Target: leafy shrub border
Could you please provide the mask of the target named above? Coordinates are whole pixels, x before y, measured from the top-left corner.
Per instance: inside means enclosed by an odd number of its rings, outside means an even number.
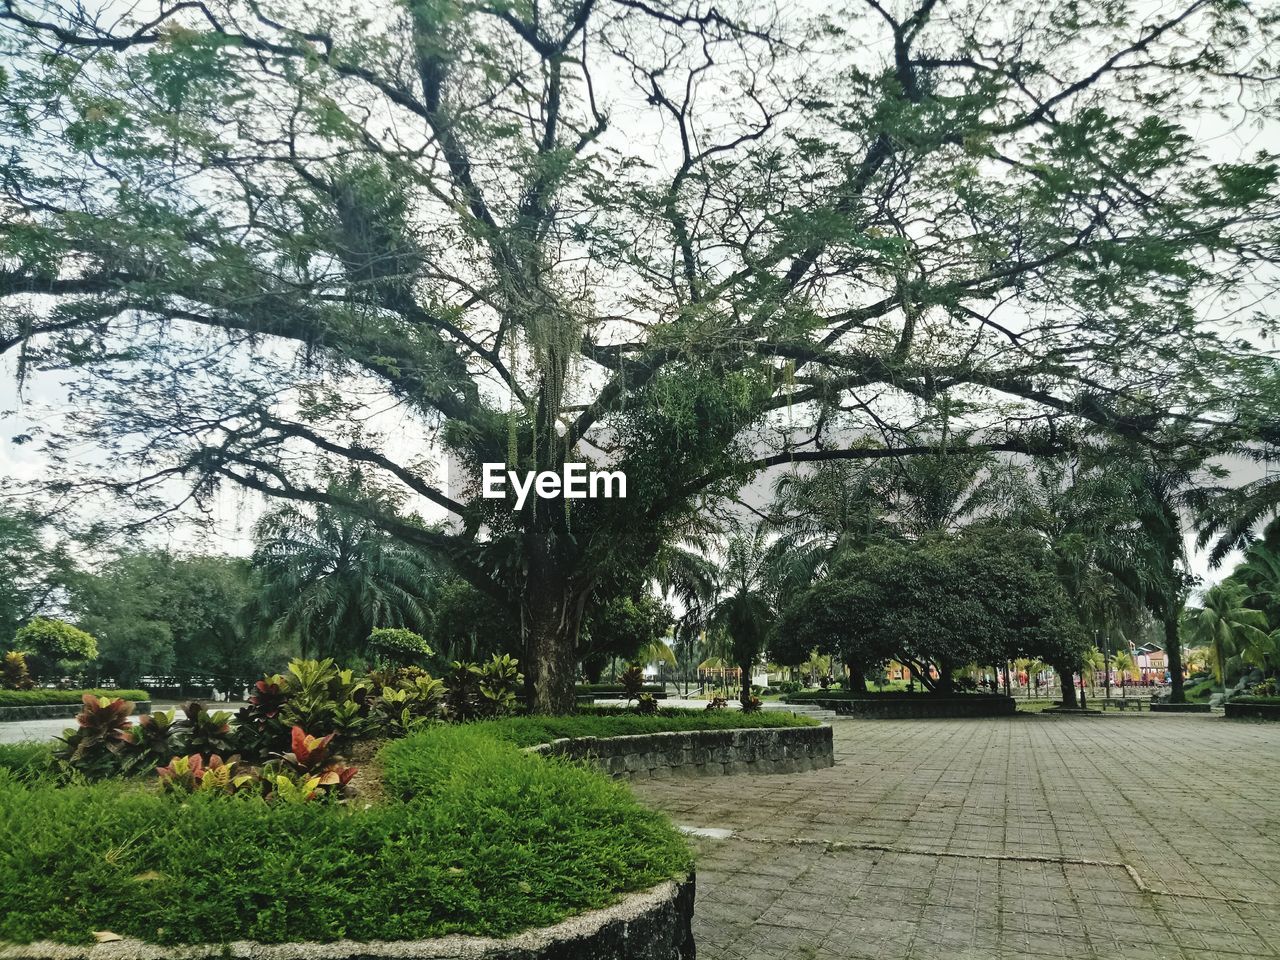
[[[147,702],[152,698],[147,691],[132,689],[119,690],[105,689],[75,690],[33,689],[29,690],[0,690],[0,707],[29,706],[79,705],[86,694],[135,702]]]

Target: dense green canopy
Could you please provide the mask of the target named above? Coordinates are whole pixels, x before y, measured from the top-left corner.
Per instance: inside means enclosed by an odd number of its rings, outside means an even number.
[[[571,707],[576,645],[588,599],[621,571],[644,570],[701,506],[775,464],[935,452],[944,423],[965,423],[958,453],[989,450],[1046,455],[1123,436],[1165,455],[1197,457],[1249,441],[1276,411],[1275,371],[1253,342],[1270,318],[1236,308],[1261,301],[1274,251],[1278,165],[1267,152],[1219,157],[1213,125],[1271,116],[1276,23],[1268,13],[1231,0],[1178,2],[1018,0],[998,5],[871,4],[809,15],[733,2],[370,0],[348,10],[343,0],[158,0],[148,12],[14,0],[0,7],[0,120],[11,133],[0,168],[0,349],[19,348],[25,370],[71,368],[72,411],[37,440],[59,465],[43,492],[84,502],[98,491],[160,518],[190,495],[205,503],[226,483],[292,501],[352,509],[404,543],[429,550],[519,619],[536,709]],[[568,459],[607,462],[629,475],[628,500],[493,502],[458,475],[487,462],[553,470]],[[385,504],[355,503],[323,481],[322,461],[359,465],[454,518],[444,529]],[[436,444],[455,457],[447,486],[434,465]]]

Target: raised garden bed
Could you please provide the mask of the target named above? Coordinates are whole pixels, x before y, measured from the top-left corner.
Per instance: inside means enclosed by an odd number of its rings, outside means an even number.
[[[548,762],[473,725],[438,725],[382,748],[372,762],[378,786],[353,802],[263,802],[252,797],[202,793],[164,796],[143,779],[57,787],[23,752],[0,756],[0,822],[23,824],[23,843],[8,846],[0,868],[0,957],[175,957],[131,944],[86,947],[100,931],[161,946],[196,945],[196,956],[306,957],[297,944],[346,943],[314,954],[328,957],[477,955],[452,934],[501,940],[619,904],[628,893],[666,889],[663,935],[648,927],[640,940],[613,924],[608,949],[582,941],[570,950],[541,941],[542,929],[485,957],[683,957],[688,912],[670,912],[692,867],[687,844],[665,817],[641,806],[624,787],[583,766]],[[371,952],[353,942],[431,940],[450,937],[447,945]],[[223,932],[227,940],[288,945],[267,953],[257,946],[237,952],[204,946]],[[28,945],[39,940],[75,945],[71,951]],[[660,952],[642,952],[656,936]]]
[[[1264,697],[1238,697],[1226,702],[1224,706],[1226,716],[1230,718],[1245,718],[1275,720],[1280,720],[1280,698]]]
[[[654,716],[595,709],[566,718],[514,717],[462,724],[437,724],[364,755],[355,800],[289,798],[283,789],[269,804],[250,788],[229,797],[218,789],[162,794],[150,776],[67,786],[59,780],[47,746],[0,746],[0,822],[22,823],[24,841],[0,857],[0,960],[167,960],[171,958],[453,958],[485,956],[494,960],[687,960],[693,956],[690,926],[693,897],[689,847],[664,816],[641,807],[627,790],[582,764],[547,763],[539,753],[589,759],[617,774],[640,773],[634,757],[688,760],[704,774],[806,769],[830,764],[830,728],[787,714],[664,710]],[[91,944],[103,931],[120,940]]]
[[[862,696],[846,695],[820,698],[806,695],[784,696],[783,701],[789,703],[816,705],[843,715],[874,719],[952,718],[1006,716],[1016,714],[1016,701],[1012,698],[1001,695],[961,694],[951,696],[899,693],[895,692]]]
[[[1211,706],[1207,703],[1177,703],[1151,702],[1150,707],[1150,712],[1181,713],[1211,713]]]
[[[694,960],[696,953],[691,926],[694,905],[695,883],[692,871],[685,879],[663,882],[648,890],[628,895],[615,905],[588,912],[553,925],[505,938],[487,938],[453,935],[419,941],[355,942],[348,940],[320,943],[263,944],[254,941],[163,947],[134,939],[90,945],[70,945],[45,942],[0,947],[0,960],[221,960],[238,957],[247,960],[424,960],[648,960]]]
[[[626,736],[560,739],[531,748],[540,753],[591,762],[612,776],[633,779],[713,776],[725,774],[770,774],[803,772],[833,766],[832,728],[828,726],[773,726],[741,729],[676,731]]]

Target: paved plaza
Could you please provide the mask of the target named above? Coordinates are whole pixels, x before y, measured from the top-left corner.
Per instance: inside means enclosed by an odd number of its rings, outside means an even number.
[[[733,831],[729,839],[699,838],[698,895],[695,928],[701,960],[805,960],[809,958],[1149,958],[1280,957],[1280,724],[1250,723],[1205,716],[1021,717],[991,720],[891,721],[841,719],[834,722],[836,766],[805,774],[641,782],[635,790],[683,826]]]

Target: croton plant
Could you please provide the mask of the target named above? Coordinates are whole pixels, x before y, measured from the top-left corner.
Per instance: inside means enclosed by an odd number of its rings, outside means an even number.
[[[362,676],[340,668],[332,659],[291,661],[286,674],[265,677],[255,684],[246,705],[236,714],[208,710],[199,701],[186,704],[180,719],[174,710],[133,719],[134,703],[86,695],[76,727],[66,730],[56,756],[67,768],[89,778],[136,775],[159,769],[166,791],[198,790],[210,772],[239,764],[234,777],[249,777],[245,784],[268,798],[308,799],[347,792],[355,769],[334,764],[332,753],[358,740],[403,737],[433,722],[500,716],[513,711],[523,679],[513,658],[495,656],[484,665],[453,663],[447,684],[415,666],[378,670]],[[218,772],[213,782],[220,783],[224,773]]]

